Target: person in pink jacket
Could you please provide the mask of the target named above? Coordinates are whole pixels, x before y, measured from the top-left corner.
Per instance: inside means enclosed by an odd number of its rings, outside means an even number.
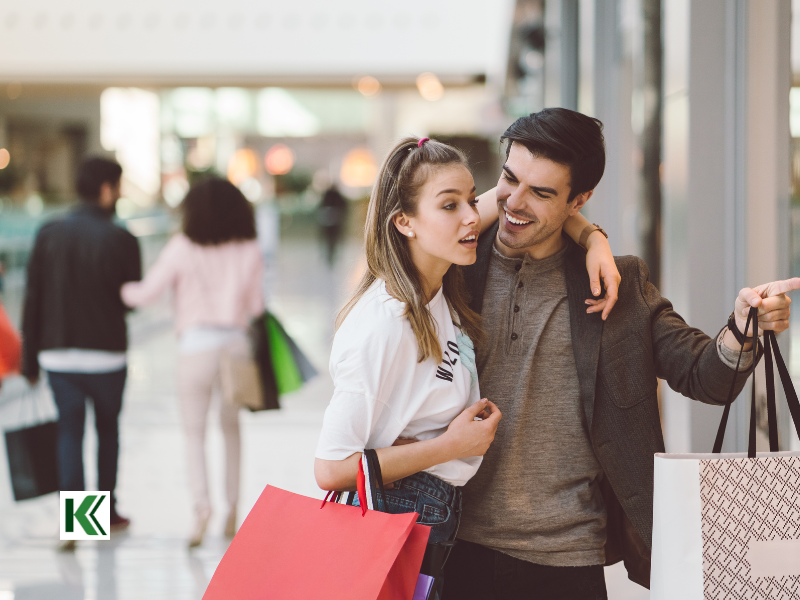
[[[178,392],[187,446],[188,476],[195,506],[196,520],[189,542],[190,549],[201,544],[211,513],[205,455],[206,420],[213,392],[219,381],[220,361],[223,352],[250,353],[247,331],[250,321],[264,310],[262,291],[262,259],[257,241],[253,207],[236,187],[226,180],[211,178],[194,185],[182,203],[182,232],[171,238],[143,281],[123,284],[120,295],[127,306],[136,307],[151,303],[167,290],[172,292],[179,351],[178,366]],[[240,471],[240,437],[237,406],[223,398],[220,410],[220,421],[225,443],[226,463],[225,488],[228,507],[225,534],[232,537],[235,533]]]

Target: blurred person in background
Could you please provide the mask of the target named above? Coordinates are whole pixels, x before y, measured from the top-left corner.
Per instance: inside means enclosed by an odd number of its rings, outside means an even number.
[[[244,354],[251,352],[247,331],[251,319],[263,312],[262,284],[263,264],[257,239],[253,206],[237,188],[227,180],[209,177],[193,186],[182,203],[182,230],[169,241],[142,282],[124,284],[121,290],[122,300],[132,308],[153,302],[166,290],[172,291],[179,351],[178,366],[178,391],[187,447],[188,476],[195,507],[195,522],[189,541],[190,548],[201,545],[212,510],[210,501],[205,452],[206,422],[214,390],[219,384],[220,363],[223,350]],[[223,397],[220,408],[220,420],[225,446],[225,494],[228,505],[225,535],[235,536],[240,473],[240,433],[237,406]]]
[[[120,196],[122,169],[116,162],[101,158],[90,158],[79,167],[76,188],[83,201],[63,217],[43,225],[37,234],[28,266],[23,319],[23,374],[33,386],[39,379],[40,368],[46,371],[58,410],[58,452],[60,489],[64,491],[85,491],[83,446],[86,400],[92,400],[98,439],[98,489],[110,492],[111,528],[126,528],[131,521],[117,513],[115,492],[119,449],[119,419],[127,372],[127,331],[125,317],[127,309],[120,299],[118,290],[123,283],[141,279],[140,249],[136,237],[113,222],[116,203]],[[59,546],[66,551],[74,549],[75,541],[66,541]]]
[[[318,220],[321,236],[325,249],[327,262],[330,268],[334,265],[338,248],[344,231],[347,217],[347,201],[334,184],[325,191],[318,212]]]

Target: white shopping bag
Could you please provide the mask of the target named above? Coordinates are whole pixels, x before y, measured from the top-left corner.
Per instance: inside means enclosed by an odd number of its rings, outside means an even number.
[[[733,390],[732,386],[712,454],[655,454],[654,506],[651,575],[651,600],[800,600],[800,452],[778,452],[777,417],[773,379],[773,350],[795,427],[800,435],[800,405],[773,333],[766,332],[764,338],[764,357],[767,376],[767,400],[771,452],[755,454],[755,383],[752,390],[749,452],[738,454],[720,454]],[[752,318],[754,331],[758,327],[756,310],[752,308],[748,324]]]
[[[748,454],[656,454],[655,461],[654,517],[652,545],[651,600],[768,600],[800,600],[800,452],[758,453],[757,458],[748,458]]]

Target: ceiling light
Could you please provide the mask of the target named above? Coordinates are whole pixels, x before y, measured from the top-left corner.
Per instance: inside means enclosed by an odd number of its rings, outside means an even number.
[[[294,154],[290,148],[283,144],[276,144],[267,151],[265,158],[265,167],[268,173],[272,175],[284,175],[290,172],[294,165]]]
[[[377,94],[381,91],[382,87],[380,83],[376,78],[369,76],[364,76],[359,79],[355,88],[363,95],[369,97]]]
[[[350,151],[345,157],[343,161],[340,173],[340,179],[344,185],[353,188],[358,188],[367,187],[373,184],[377,174],[377,167],[372,153],[367,148],[357,148]]]
[[[434,101],[438,100],[443,96],[444,90],[443,86],[437,76],[432,73],[423,73],[418,76],[416,81],[419,92],[423,98],[429,101]]]

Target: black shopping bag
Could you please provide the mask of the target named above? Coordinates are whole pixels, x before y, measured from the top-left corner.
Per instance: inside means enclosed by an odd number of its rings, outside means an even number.
[[[254,357],[258,366],[262,384],[263,396],[263,404],[261,409],[251,409],[251,411],[262,410],[275,410],[280,408],[277,382],[272,365],[272,359],[269,340],[264,324],[268,314],[266,312],[254,320],[251,325],[250,330],[254,352]]]
[[[5,432],[5,438],[10,474],[14,497],[16,501],[34,498],[59,490],[57,459],[57,421],[50,421],[35,425]]]
[[[260,372],[263,391],[263,407],[254,410],[263,410],[280,409],[279,396],[298,390],[308,381],[317,375],[317,371],[273,314],[265,310],[259,317],[255,318],[251,324],[250,332],[255,359]]]

